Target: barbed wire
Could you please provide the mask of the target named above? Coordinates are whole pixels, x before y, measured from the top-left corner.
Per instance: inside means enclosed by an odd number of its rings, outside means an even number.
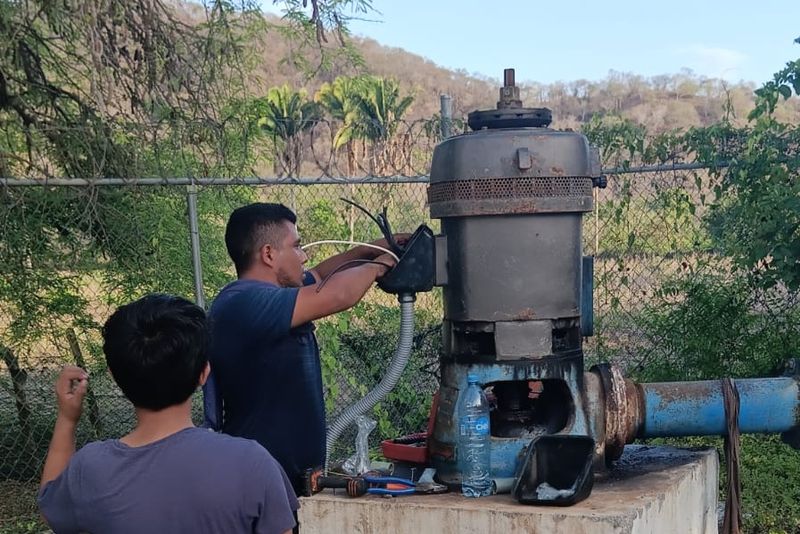
[[[220,122],[207,121],[157,122],[146,124],[111,123],[108,128],[117,135],[110,135],[101,142],[84,127],[39,128],[36,132],[17,131],[18,139],[7,139],[10,150],[4,152],[5,163],[1,168],[0,183],[11,186],[43,183],[54,185],[104,184],[181,185],[188,183],[239,183],[243,184],[378,181],[425,180],[435,146],[443,140],[441,131],[442,117],[436,117],[411,121],[397,120],[388,125],[380,123],[362,128],[373,135],[341,139],[343,123],[325,119],[293,121],[275,119],[279,123],[293,122],[292,129],[267,131],[257,126],[255,120]],[[705,165],[693,162],[687,154],[672,154],[670,160],[658,165],[638,165],[636,161],[604,169],[604,174],[632,174],[703,169]],[[51,135],[68,136],[74,145],[73,151],[85,161],[80,175],[66,175],[54,163],[46,140]],[[465,119],[454,119],[452,134],[466,133]],[[118,160],[124,161],[124,174],[116,175],[108,170],[119,169]],[[22,137],[28,140],[24,156],[15,154],[21,149]],[[727,162],[719,162],[718,169],[727,166]]]

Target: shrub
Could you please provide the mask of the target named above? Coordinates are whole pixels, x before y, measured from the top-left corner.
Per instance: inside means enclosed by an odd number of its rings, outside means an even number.
[[[792,304],[795,297],[783,291],[772,290],[767,292],[752,287],[746,277],[734,274],[686,272],[682,275],[665,282],[656,293],[653,301],[638,318],[641,323],[642,329],[652,348],[643,366],[633,371],[644,380],[698,380],[726,377],[763,376],[773,374],[782,367],[783,362],[800,354],[800,310]]]

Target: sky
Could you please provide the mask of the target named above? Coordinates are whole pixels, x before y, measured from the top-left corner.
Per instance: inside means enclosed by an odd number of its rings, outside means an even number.
[[[769,79],[789,61],[800,57],[800,46],[792,41],[800,35],[800,0],[675,0],[657,2],[644,0],[548,0],[372,0],[375,12],[360,16],[370,20],[352,20],[350,27],[353,34],[371,38],[386,46],[401,48],[424,57],[441,66],[500,79],[504,68],[515,67],[517,80],[542,82],[604,79],[611,70],[647,76],[678,73],[686,67],[698,75],[730,81],[749,81],[759,85]],[[266,11],[279,13],[279,8],[267,0],[263,0]]]

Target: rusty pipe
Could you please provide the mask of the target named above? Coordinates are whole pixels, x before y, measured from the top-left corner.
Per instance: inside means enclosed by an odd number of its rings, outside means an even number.
[[[642,423],[643,406],[641,391],[636,383],[624,377],[618,367],[605,363],[591,367],[590,372],[599,376],[603,391],[604,404],[603,413],[605,425],[603,435],[606,461],[612,461],[618,459],[622,454],[625,444],[632,442],[639,434]]]
[[[651,383],[640,384],[643,412],[637,438],[703,435],[725,435],[727,430],[721,381]],[[739,428],[741,433],[775,433],[786,432],[800,424],[800,386],[796,377],[737,379],[734,382],[739,394]]]
[[[621,455],[625,445],[638,438],[725,435],[727,431],[722,384],[719,380],[687,382],[638,383],[624,377],[617,367],[601,363],[590,370],[599,376],[603,391],[604,421],[603,443],[607,460],[615,460]],[[739,395],[739,429],[741,433],[782,433],[786,442],[795,447],[800,446],[800,379],[796,375],[776,378],[738,379],[734,381]]]

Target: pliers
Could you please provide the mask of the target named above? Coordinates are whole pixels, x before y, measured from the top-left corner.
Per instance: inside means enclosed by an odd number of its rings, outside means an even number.
[[[393,496],[414,494],[416,491],[416,484],[410,480],[397,477],[387,476],[364,476],[362,477],[368,486],[367,493],[379,495],[393,495]]]

